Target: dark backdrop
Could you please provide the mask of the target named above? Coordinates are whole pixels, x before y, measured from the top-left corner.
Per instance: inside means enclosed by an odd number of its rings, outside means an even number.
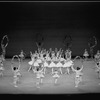
[[[35,42],[36,37],[34,36],[38,33],[42,33],[44,37],[44,43],[43,47],[47,49],[52,48],[64,48],[63,44],[62,42],[65,35],[71,35],[73,41],[72,42],[72,46],[71,51],[72,49],[72,55],[82,55],[84,51],[84,50],[86,47],[89,51],[89,48],[87,44],[88,42],[88,38],[89,38],[91,34],[96,36],[98,43],[96,47],[94,49],[94,54],[100,48],[99,43],[100,45],[100,34],[99,36],[100,30],[100,4],[99,2],[0,2],[0,41],[4,35],[7,34],[9,38],[9,43],[7,47],[7,52],[6,56],[8,56],[10,57],[16,54],[19,54],[21,49],[23,49],[26,54],[29,55],[29,52],[32,51],[37,50],[37,48]],[[1,52],[1,47],[0,50]]]

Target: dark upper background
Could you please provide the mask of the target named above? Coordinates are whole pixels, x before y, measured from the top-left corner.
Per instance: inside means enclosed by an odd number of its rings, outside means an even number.
[[[96,47],[94,49],[94,54],[100,48],[99,43],[100,45],[100,35],[99,37],[100,31],[100,7],[100,3],[98,2],[0,2],[0,41],[4,35],[7,34],[9,38],[9,43],[7,47],[7,55],[5,56],[12,56],[19,53],[22,48],[28,56],[29,54],[29,52],[32,51],[37,50],[37,48],[35,42],[35,37],[36,33],[42,33],[44,37],[44,45],[43,47],[47,49],[52,48],[63,48],[63,44],[62,41],[65,35],[68,34],[66,35],[70,34],[72,37],[73,42],[72,47],[72,55],[82,55],[84,51],[85,47],[86,48],[89,50],[88,44],[87,46],[88,39],[91,34],[96,36],[98,43]],[[0,50],[1,52],[1,47]]]

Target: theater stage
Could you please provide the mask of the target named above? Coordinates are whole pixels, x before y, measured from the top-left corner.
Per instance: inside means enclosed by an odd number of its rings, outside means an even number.
[[[36,83],[37,81],[36,76],[32,71],[28,72],[28,67],[29,69],[28,61],[29,63],[30,59],[26,59],[22,62],[21,63],[21,71],[22,77],[20,79],[20,83],[19,81],[18,87],[14,87],[13,82],[13,73],[11,69],[11,59],[6,59],[6,61],[4,63],[4,69],[5,67],[4,76],[2,77],[0,77],[0,94],[6,94],[4,93],[11,94],[20,94],[18,93],[25,94],[23,93],[28,94],[26,93],[31,94],[67,94],[88,93],[99,93],[100,91],[100,87],[99,82],[100,84],[100,79],[98,79],[97,74],[95,71],[95,64],[94,62],[89,60],[90,61],[84,61],[83,64],[84,68],[83,69],[83,81],[80,83],[78,88],[75,87],[74,79],[75,75],[72,71],[70,75],[65,74],[61,75],[59,79],[57,84],[54,84],[54,79],[50,73],[48,72],[51,72],[51,69],[46,69],[48,70],[43,80],[43,84],[40,84],[39,88],[37,88]],[[81,62],[77,60],[77,63]],[[61,70],[64,72],[64,69]]]

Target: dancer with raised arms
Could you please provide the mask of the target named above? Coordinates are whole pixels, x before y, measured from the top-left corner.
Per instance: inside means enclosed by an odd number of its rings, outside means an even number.
[[[43,69],[44,71],[43,67],[43,65],[41,70],[38,69],[38,71],[36,67],[33,69],[33,71],[36,75],[36,78],[40,80],[37,82],[36,83],[37,88],[41,88],[38,86],[43,83],[44,73]]]
[[[83,74],[82,72],[83,68],[83,63],[82,61],[82,65],[76,65],[76,67],[74,63],[74,66],[72,66],[72,71],[75,72],[75,87],[78,87],[79,83],[82,82],[82,78]],[[78,58],[82,59],[81,58],[80,56],[76,56],[74,60],[74,61]],[[76,68],[74,68],[75,66]]]
[[[20,72],[20,60],[18,55],[14,55],[11,62],[11,68],[14,74],[13,78],[14,76],[14,81],[13,82],[15,87],[18,87],[17,84],[19,82],[19,78],[22,76]],[[17,58],[16,62],[14,61],[16,57],[16,60]],[[18,64],[18,65],[17,66],[17,64]]]
[[[7,35],[4,35],[1,41],[2,54],[3,60],[5,60],[6,50],[6,48],[8,45],[9,40]]]

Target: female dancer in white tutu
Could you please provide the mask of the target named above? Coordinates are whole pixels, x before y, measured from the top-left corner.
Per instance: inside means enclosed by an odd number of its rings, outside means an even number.
[[[65,53],[65,58],[63,66],[63,68],[66,68],[67,74],[70,74],[70,69],[72,65],[73,67],[73,61],[71,59],[71,55],[72,51],[68,50],[66,50]]]
[[[61,69],[63,65],[60,60],[60,58],[57,64],[56,63],[56,68],[60,68],[57,70],[60,71],[61,75],[62,73],[62,69]]]
[[[36,61],[38,57],[38,55],[36,51],[34,52],[36,53],[32,53],[30,50],[31,61],[28,62],[28,63],[30,66],[28,70],[29,72],[32,68],[33,70],[34,64],[34,62],[37,67],[38,65]]]
[[[25,54],[22,49],[19,55],[20,59],[20,61],[23,61],[25,58]]]
[[[49,63],[47,62],[51,61],[51,59],[49,55],[49,52],[47,50],[46,55],[44,58],[43,64],[44,68],[44,73],[46,73],[46,69],[49,68]]]
[[[35,60],[35,55],[31,53],[33,52],[30,52],[31,56],[31,61],[28,62],[28,63],[30,66],[28,70],[28,72],[31,70],[33,70],[33,68]]]
[[[48,67],[53,69],[56,65],[55,62],[54,64],[55,58],[54,60],[55,54],[53,50],[51,53],[51,59],[50,63]],[[52,73],[53,73],[53,72],[52,71]]]
[[[73,61],[71,60],[65,60],[64,63],[63,68],[67,68],[66,69],[68,76],[70,73],[70,69],[73,65]]]
[[[87,49],[85,49],[83,56],[85,60],[88,60],[89,55]]]

